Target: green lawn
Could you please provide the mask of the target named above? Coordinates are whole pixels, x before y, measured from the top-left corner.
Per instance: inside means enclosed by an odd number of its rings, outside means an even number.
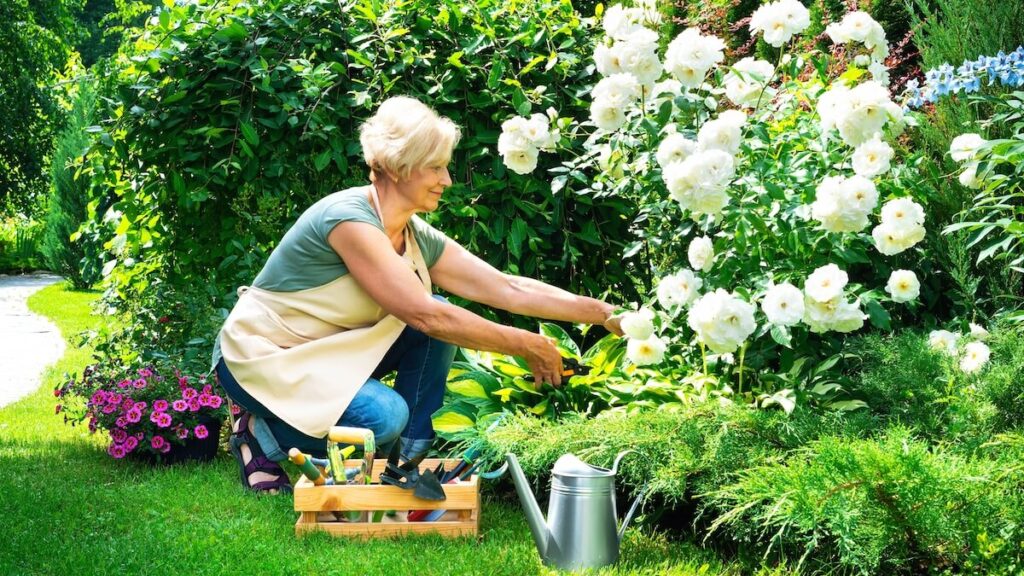
[[[365,543],[318,535],[296,538],[292,529],[297,516],[288,497],[260,497],[244,492],[238,483],[236,465],[224,450],[213,463],[164,468],[114,460],[106,455],[100,435],[92,436],[82,427],[70,428],[54,410],[53,388],[65,372],[80,370],[89,360],[89,351],[74,348],[72,335],[100,321],[88,313],[96,293],[75,292],[56,284],[31,297],[29,308],[54,320],[69,343],[66,357],[46,371],[42,388],[31,396],[0,410],[0,510],[4,541],[0,548],[0,574],[160,574],[306,574],[327,573],[362,574],[544,574],[519,505],[486,495],[479,538],[450,540],[423,536]],[[689,544],[671,542],[663,536],[631,529],[615,574],[740,574],[739,568],[728,568],[711,553]]]

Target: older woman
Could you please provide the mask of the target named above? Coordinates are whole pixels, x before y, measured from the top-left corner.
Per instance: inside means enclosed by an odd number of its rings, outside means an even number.
[[[370,428],[381,447],[400,439],[405,459],[426,453],[434,437],[430,416],[442,405],[447,375],[457,346],[523,356],[538,383],[560,384],[561,358],[550,338],[492,322],[431,294],[432,284],[463,298],[519,314],[548,319],[597,324],[622,334],[611,304],[569,293],[538,281],[499,272],[415,215],[435,210],[444,191],[452,183],[447,166],[460,135],[457,126],[414,98],[397,97],[387,100],[361,128],[360,138],[371,183],[332,194],[309,207],[288,231],[250,287],[239,289],[240,297],[222,329],[213,359],[218,380],[242,411],[231,436],[231,448],[240,465],[242,485],[257,491],[290,490],[289,479],[278,464],[291,446],[318,456],[325,452],[327,431],[334,425]],[[380,377],[397,371],[393,389],[380,383]]]

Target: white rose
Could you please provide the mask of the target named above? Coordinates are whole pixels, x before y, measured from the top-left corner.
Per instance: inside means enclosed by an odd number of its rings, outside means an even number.
[[[990,350],[988,346],[981,342],[971,342],[965,346],[964,354],[960,362],[960,367],[963,372],[968,373],[978,372],[988,361],[990,357]]]
[[[979,135],[975,133],[966,133],[954,138],[950,146],[950,153],[953,160],[958,162],[971,161],[975,159],[978,152],[987,142]]]
[[[838,176],[828,176],[816,187],[816,197],[811,206],[811,217],[818,220],[827,231],[835,233],[860,231],[869,224],[869,215],[877,203],[878,196],[876,188],[871,181],[859,176],[854,176],[848,179]]]
[[[687,321],[698,337],[713,352],[720,354],[733,352],[756,330],[756,323],[754,319],[754,306],[730,294],[721,288],[714,292],[706,294],[696,301],[689,311]]]
[[[890,167],[890,162],[894,155],[893,148],[879,138],[876,134],[873,138],[857,146],[852,158],[853,168],[856,174],[865,178],[874,178],[888,171]]]
[[[978,163],[974,162],[970,162],[960,174],[958,178],[959,182],[965,187],[972,189],[980,189],[984,184],[984,180],[977,175]]]
[[[635,339],[630,339],[627,343],[627,357],[634,365],[641,366],[661,363],[664,358],[666,347],[665,343],[660,337],[653,336],[649,338],[641,340]]]
[[[819,97],[817,107],[817,111],[820,118],[821,128],[822,132],[827,132],[836,126],[837,121],[845,114],[848,107],[847,100],[849,99],[850,89],[841,84],[834,86]]]
[[[991,334],[985,328],[975,323],[970,323],[969,325],[970,333],[971,337],[977,340],[987,340]]]
[[[688,269],[683,269],[675,274],[662,278],[657,288],[657,297],[660,304],[666,309],[670,309],[676,306],[686,306],[695,299],[704,282]]]
[[[930,348],[940,351],[952,356],[956,354],[957,344],[960,335],[946,330],[936,330],[929,333],[928,343]]]
[[[817,268],[807,279],[805,283],[805,291],[808,296],[819,302],[826,302],[832,300],[841,295],[843,290],[848,282],[848,275],[835,264],[830,264]]]
[[[909,302],[914,300],[920,295],[920,284],[914,272],[907,270],[895,270],[891,274],[886,286],[886,290],[890,295],[893,301],[899,303]]]
[[[787,17],[776,2],[760,6],[751,16],[749,26],[752,35],[762,33],[766,42],[770,45],[777,48],[782,46],[791,39],[794,33],[787,26]]]
[[[712,240],[706,236],[702,236],[691,241],[688,248],[688,258],[689,262],[694,269],[706,272],[710,271],[713,265],[715,254]]]
[[[624,107],[636,101],[640,95],[640,85],[633,75],[626,73],[620,73],[608,76],[600,80],[593,89],[592,96],[595,102],[601,101],[614,106]]]
[[[529,174],[536,168],[538,161],[538,149],[531,147],[518,150],[509,150],[502,155],[504,164],[511,170],[519,174]]]
[[[873,229],[872,234],[876,248],[880,253],[889,256],[903,252],[920,242],[925,237],[925,230],[923,226],[915,224],[907,225],[902,225],[884,221]]]
[[[670,164],[681,162],[691,155],[697,148],[697,143],[678,133],[673,133],[666,136],[660,144],[656,153],[656,159],[663,170]]]
[[[848,302],[844,301],[839,304],[832,317],[830,328],[836,332],[847,333],[858,330],[862,327],[867,316],[860,310],[858,302]]]
[[[763,102],[769,101],[773,96],[773,92],[765,89],[773,74],[774,68],[769,62],[748,57],[734,64],[731,69],[723,78],[723,84],[726,93],[726,97],[739,107],[753,107],[758,104],[759,99]]]
[[[602,20],[602,24],[608,36],[618,40],[626,37],[631,33],[643,27],[641,22],[644,17],[643,11],[633,8],[627,8],[621,5],[615,5],[609,7],[605,12]]]
[[[923,225],[925,218],[925,213],[922,206],[913,201],[911,198],[904,197],[891,200],[884,205],[881,212],[881,218],[882,222],[903,228],[909,228],[915,226]]]
[[[804,315],[805,310],[803,293],[790,283],[782,283],[769,288],[762,302],[762,309],[771,324],[786,326],[791,326],[800,322]]]
[[[868,66],[868,70],[871,75],[873,80],[885,86],[888,86],[890,82],[890,77],[888,69],[885,65],[880,62],[874,62]]]
[[[666,51],[665,58],[665,69],[671,73],[682,85],[688,88],[697,88],[703,81],[708,71],[724,59],[725,43],[720,39],[712,35],[704,36],[695,28],[688,28],[671,41]]]
[[[720,118],[705,122],[701,127],[697,136],[697,142],[703,150],[711,150],[715,149],[723,151],[733,156],[738,152],[742,139],[742,124],[737,125],[734,115],[724,119]]]
[[[632,339],[639,340],[645,340],[653,334],[654,330],[654,313],[650,310],[646,308],[641,308],[637,311],[624,313],[621,318],[621,327],[626,336]]]
[[[622,106],[614,104],[601,100],[595,100],[591,106],[591,120],[598,128],[609,131],[615,131],[622,127],[626,121],[625,111]]]
[[[606,76],[624,72],[621,62],[620,51],[617,46],[610,46],[600,42],[595,48],[594,53],[594,59],[597,70],[602,76]]]
[[[540,114],[534,114],[526,121],[526,136],[532,145],[538,148],[548,150],[553,148],[555,144],[553,134],[549,128],[549,122],[547,116]]]

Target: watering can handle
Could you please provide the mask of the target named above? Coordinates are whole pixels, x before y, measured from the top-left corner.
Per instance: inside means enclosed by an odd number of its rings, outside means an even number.
[[[647,483],[640,489],[639,493],[624,518],[618,531],[618,539],[621,543],[622,538],[634,515],[638,507],[645,498],[646,494]]]
[[[621,460],[630,453],[636,452],[632,449],[628,449],[621,452],[615,457],[611,471],[611,473],[613,476],[617,474],[617,469]]]

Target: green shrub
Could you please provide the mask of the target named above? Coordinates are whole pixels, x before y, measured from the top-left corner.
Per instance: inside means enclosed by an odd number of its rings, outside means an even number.
[[[46,218],[46,231],[42,241],[42,250],[49,268],[69,280],[76,289],[86,289],[100,279],[99,247],[85,237],[72,242],[71,238],[87,219],[87,207],[89,200],[89,182],[85,174],[77,175],[77,161],[88,148],[90,139],[85,131],[91,124],[96,104],[95,89],[90,81],[84,79],[79,85],[78,96],[68,118],[68,126],[58,139],[51,161],[51,189],[49,213]]]
[[[179,287],[202,283],[213,287],[209,302],[214,309],[231,307],[237,286],[249,283],[297,214],[323,195],[367,180],[355,131],[381,100],[395,94],[417,95],[462,126],[465,136],[454,156],[453,185],[436,219],[442,230],[501,269],[533,276],[588,294],[632,289],[621,254],[628,224],[629,205],[617,199],[552,192],[547,176],[521,177],[506,171],[495,151],[503,109],[541,113],[551,106],[566,112],[583,108],[568,79],[587,72],[590,36],[579,15],[566,0],[544,0],[515,4],[464,1],[388,3],[317,0],[306,2],[183,4],[164,8],[143,35],[130,44],[134,60],[121,58],[121,69],[110,74],[102,94],[111,99],[93,157],[106,181],[98,184],[97,201],[112,195],[120,218],[116,237],[108,242],[118,261],[109,263],[117,305],[148,296],[144,290],[156,281]],[[198,337],[210,337],[197,326],[191,332]]]
[[[40,249],[40,243],[44,232],[44,228],[41,222],[19,215],[0,219],[0,273],[19,273],[37,270],[43,267],[43,259]]]
[[[1024,334],[1019,327],[996,332],[989,344],[992,350],[992,365],[983,375],[978,391],[996,407],[994,426],[998,430],[1024,429]]]
[[[739,480],[706,495],[719,514],[712,529],[729,531],[735,537],[767,554],[796,559],[812,570],[864,574],[911,574],[957,570],[974,561],[981,534],[998,534],[1019,518],[1020,488],[1024,477],[1019,460],[967,459],[926,445],[906,430],[892,429],[877,439],[853,440],[847,437],[827,437],[786,455],[785,461],[755,465],[739,473]],[[1007,555],[997,561],[1002,564],[1019,563],[1023,549],[1012,540]]]

